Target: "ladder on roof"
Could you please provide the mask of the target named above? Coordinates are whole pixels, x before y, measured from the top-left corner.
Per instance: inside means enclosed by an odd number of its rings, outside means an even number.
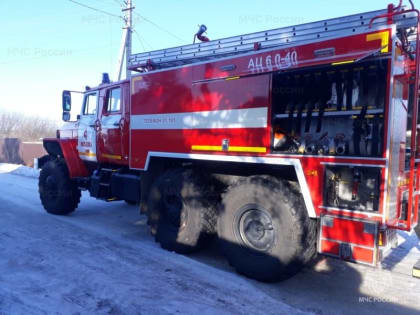
[[[136,54],[131,55],[128,62],[128,69],[143,72],[148,70],[151,65],[155,69],[160,69],[169,68],[213,60],[246,53],[257,49],[261,50],[277,48],[285,48],[302,44],[326,40],[334,37],[347,36],[368,31],[371,19],[380,15],[386,14],[388,10],[379,10],[370,12],[321,21],[248,34],[200,43]],[[417,26],[417,16],[413,13],[409,13],[394,16],[394,22],[398,28],[407,29],[407,28]],[[374,21],[372,29],[373,30],[387,25],[387,18],[381,18]]]

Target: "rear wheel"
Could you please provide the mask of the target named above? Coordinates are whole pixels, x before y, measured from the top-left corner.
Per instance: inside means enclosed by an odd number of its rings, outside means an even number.
[[[287,278],[295,274],[308,262],[313,258],[316,252],[316,222],[308,217],[304,204],[299,192],[297,192],[288,185],[272,177],[255,176],[243,179],[229,188],[223,198],[223,206],[219,215],[217,228],[222,250],[230,263],[238,272],[261,281],[275,281]]]
[[[67,167],[64,161],[55,159],[47,162],[43,167],[40,173],[39,180],[39,193],[42,204],[47,212],[56,215],[66,215],[74,211],[77,207],[80,201],[81,193],[75,182],[70,179]]]
[[[148,223],[157,242],[159,242],[162,248],[184,254],[196,251],[206,244],[209,239],[215,234],[215,208],[212,199],[210,186],[206,185],[206,181],[204,176],[199,176],[191,170],[176,169],[168,171],[156,179],[150,190],[148,202]]]

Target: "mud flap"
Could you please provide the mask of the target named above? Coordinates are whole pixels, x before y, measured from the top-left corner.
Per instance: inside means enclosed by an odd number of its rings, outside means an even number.
[[[345,218],[326,215],[321,217],[321,225],[318,246],[318,253],[334,257],[345,260],[373,266],[375,266],[378,260],[378,223],[376,222]]]

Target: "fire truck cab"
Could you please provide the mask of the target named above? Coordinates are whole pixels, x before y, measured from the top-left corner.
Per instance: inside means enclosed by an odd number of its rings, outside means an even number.
[[[188,254],[205,246],[212,237],[217,236],[223,252],[229,261],[240,273],[262,281],[284,279],[296,273],[318,253],[373,266],[378,264],[386,251],[396,244],[396,230],[412,231],[418,224],[420,186],[419,89],[419,18],[417,9],[403,6],[402,2],[397,6],[389,5],[388,9],[134,55],[129,59],[128,68],[137,73],[127,80],[111,83],[106,75],[98,87],[87,89],[84,93],[82,110],[77,120],[58,130],[56,139],[44,139],[44,147],[49,154],[38,161],[41,172],[39,183],[40,198],[45,209],[52,214],[65,215],[74,211],[79,203],[82,190],[88,190],[92,197],[109,201],[123,200],[140,206],[140,211],[147,215],[151,232],[164,249]],[[68,120],[71,107],[71,92],[63,91],[63,117]]]

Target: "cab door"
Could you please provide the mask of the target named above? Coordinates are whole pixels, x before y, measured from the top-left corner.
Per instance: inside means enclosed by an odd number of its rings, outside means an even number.
[[[103,103],[102,109],[98,118],[99,119],[98,138],[98,148],[100,161],[104,163],[121,164],[126,164],[126,160],[127,160],[123,151],[123,147],[126,125],[127,123],[124,117],[125,112],[124,108],[125,106],[125,102],[122,85],[118,85],[107,88],[104,92]]]
[[[78,133],[78,146],[77,148],[81,159],[86,161],[97,162],[96,141],[96,125],[98,106],[99,105],[98,98],[98,91],[93,91],[91,92],[87,92],[84,96],[82,111],[80,115]]]

